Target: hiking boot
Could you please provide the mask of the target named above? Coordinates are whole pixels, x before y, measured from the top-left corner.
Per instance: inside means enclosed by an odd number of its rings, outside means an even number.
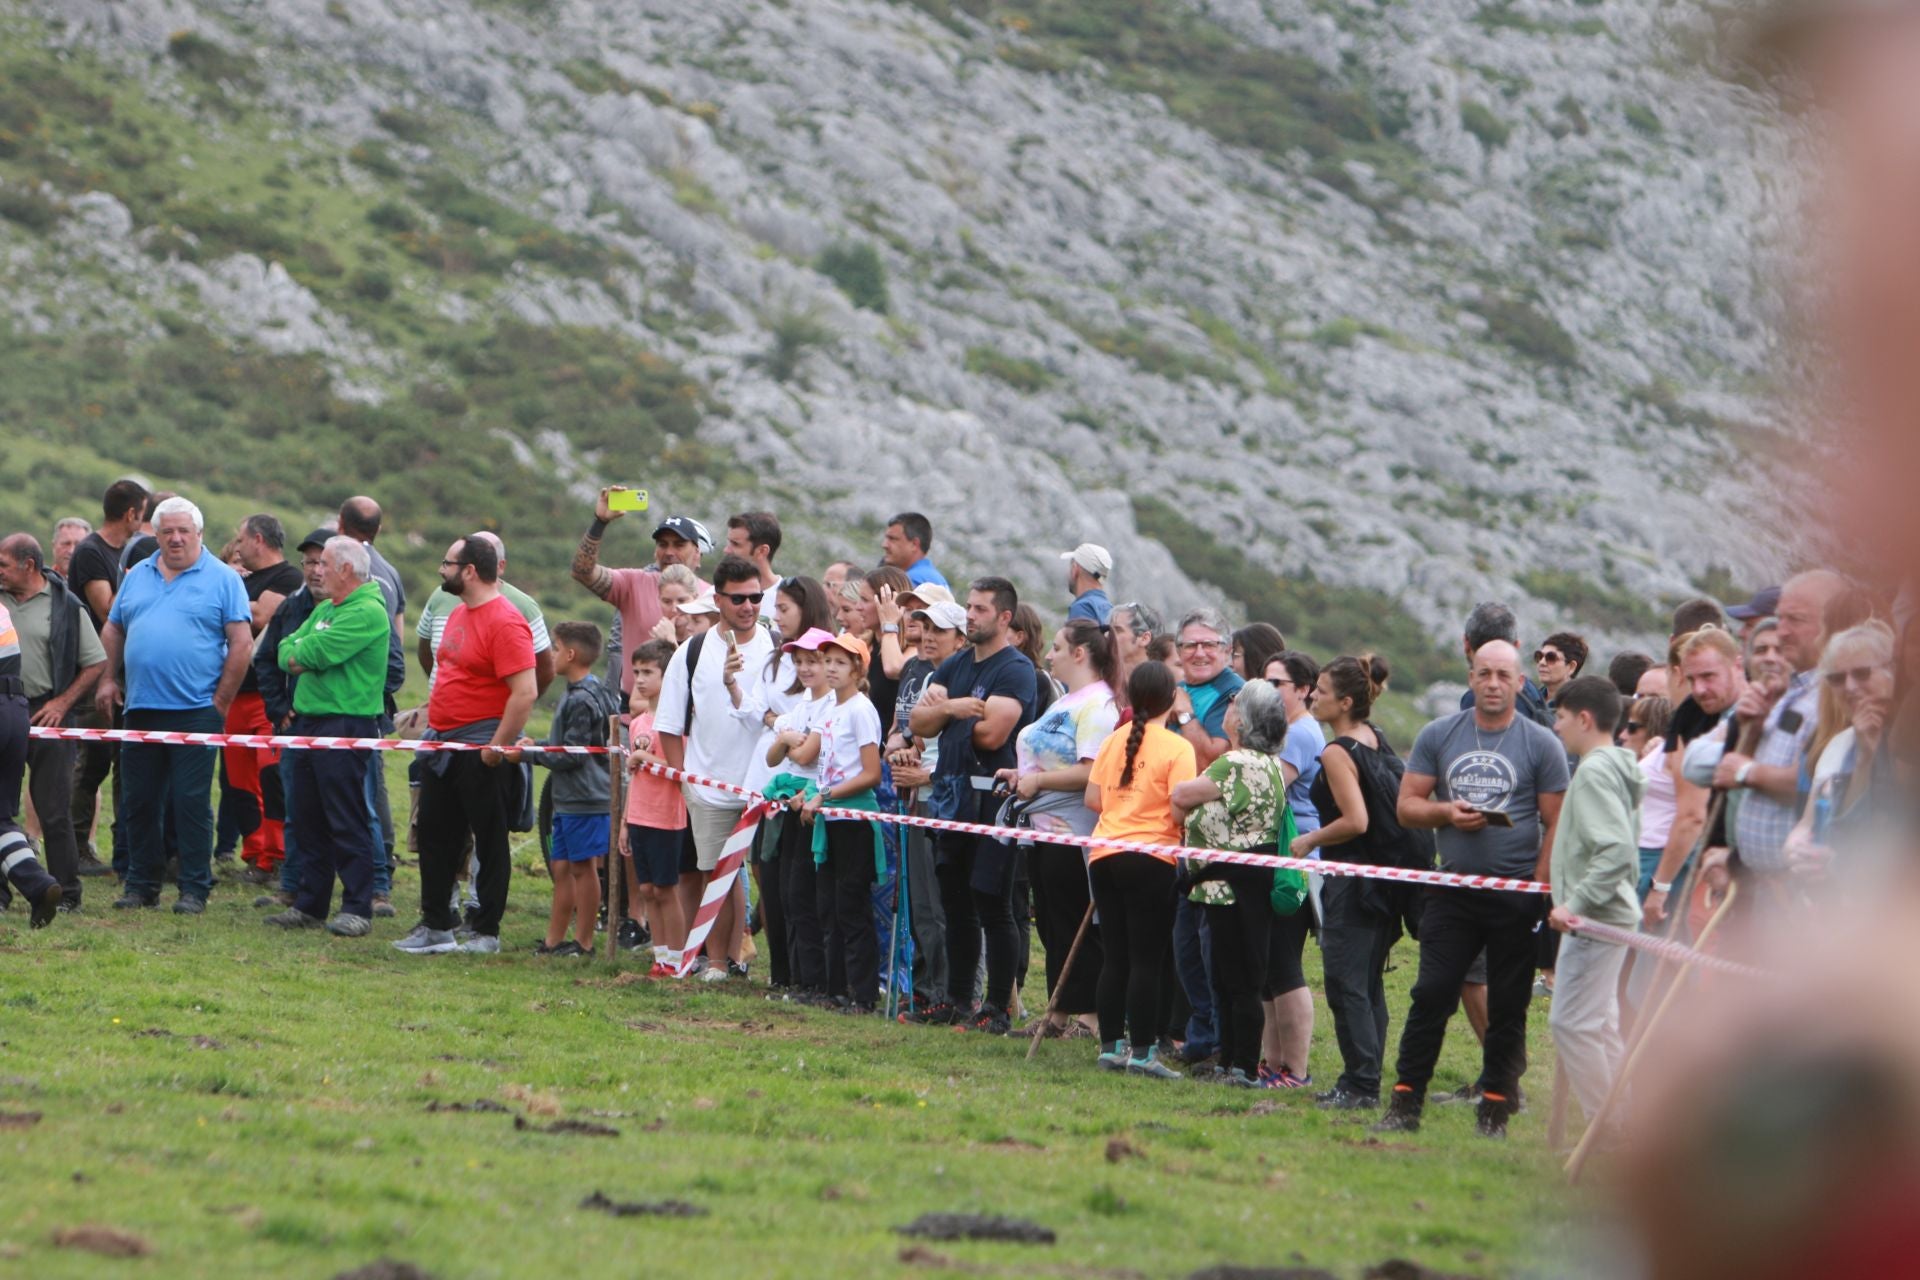
[[[749,978],[749,966],[746,962],[729,960],[727,966],[727,977],[745,980]]]
[[[200,915],[204,913],[206,908],[206,900],[203,898],[182,894],[172,906],[172,913],[183,915]]]
[[[326,925],[327,932],[337,937],[358,938],[369,936],[371,930],[371,920],[367,917],[342,911],[337,913]]]
[[[158,894],[143,894],[132,891],[128,891],[114,901],[113,906],[117,909],[153,909],[158,907]]]
[[[1005,1011],[989,1004],[982,1004],[970,1019],[954,1027],[956,1032],[984,1032],[988,1034],[1003,1036],[1008,1035],[1011,1029],[1009,1017]]]
[[[1311,1075],[1303,1076],[1297,1075],[1287,1067],[1283,1067],[1277,1072],[1270,1073],[1262,1082],[1263,1087],[1283,1089],[1298,1089],[1309,1088],[1313,1085]]]
[[[267,917],[263,920],[263,924],[286,929],[310,929],[322,927],[323,922],[320,918],[308,914],[296,908],[289,908],[285,911]]]
[[[373,918],[394,918],[397,914],[390,897],[375,895],[371,903],[371,913]]]
[[[628,951],[639,951],[651,945],[650,933],[638,921],[628,918],[620,922],[616,936],[616,944],[620,949]]]
[[[111,863],[100,861],[92,848],[81,851],[77,867],[77,875],[85,877],[94,877],[112,874]]]
[[[69,905],[65,900],[63,887],[56,881],[51,881],[49,885],[42,888],[30,898],[30,928],[39,929],[48,926],[60,912],[77,909],[78,903]]]
[[[1476,1130],[1481,1136],[1496,1139],[1506,1139],[1508,1121],[1514,1109],[1508,1101],[1498,1095],[1483,1093],[1476,1115]]]
[[[1181,1047],[1177,1055],[1172,1052],[1170,1044],[1165,1041],[1158,1047],[1162,1056],[1176,1057],[1186,1065],[1194,1066],[1218,1056],[1219,1046],[1215,1044],[1189,1042]]]
[[[900,1022],[913,1025],[950,1026],[964,1020],[964,1015],[948,1001],[933,1001],[897,1015]]]
[[[1248,1075],[1242,1068],[1233,1068],[1216,1078],[1218,1082],[1228,1087],[1237,1088],[1256,1089],[1261,1087],[1259,1081]]]
[[[1411,1090],[1396,1087],[1386,1114],[1370,1128],[1372,1132],[1416,1132],[1420,1129],[1423,1107]]]
[[[241,871],[238,878],[244,883],[251,885],[262,885],[274,883],[278,880],[277,871],[270,871],[255,865],[249,865]]]
[[[1361,1093],[1340,1084],[1333,1089],[1316,1096],[1316,1105],[1322,1110],[1376,1110],[1380,1105],[1379,1095]]]
[[[1096,1059],[1096,1065],[1099,1069],[1112,1072],[1122,1072],[1126,1070],[1130,1054],[1128,1042],[1121,1040],[1102,1044],[1100,1052]]]
[[[275,907],[286,908],[294,905],[294,894],[284,891],[260,895],[253,900],[253,907],[258,908],[264,908]]]
[[[1482,1085],[1477,1081],[1456,1090],[1432,1094],[1429,1100],[1435,1105],[1447,1105],[1461,1103],[1477,1103],[1482,1095]]]
[[[494,935],[476,934],[469,940],[459,945],[458,949],[464,954],[494,955],[500,952],[499,938]]]
[[[404,937],[392,944],[395,949],[407,954],[420,955],[443,954],[459,950],[461,945],[450,931],[433,929],[422,923]]]
[[[1125,1068],[1128,1075],[1145,1076],[1163,1080],[1175,1080],[1183,1078],[1179,1072],[1173,1070],[1160,1060],[1158,1046],[1149,1049],[1145,1057],[1129,1058]]]

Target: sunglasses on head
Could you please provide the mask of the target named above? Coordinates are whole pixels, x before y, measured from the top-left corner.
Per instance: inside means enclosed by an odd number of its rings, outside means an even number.
[[[1872,666],[1859,666],[1850,668],[1831,671],[1825,677],[1829,685],[1837,689],[1845,687],[1849,680],[1863,685],[1869,683],[1879,669]]]
[[[764,598],[765,592],[741,593],[725,592],[716,594],[737,606],[750,603],[756,605],[760,604]]]

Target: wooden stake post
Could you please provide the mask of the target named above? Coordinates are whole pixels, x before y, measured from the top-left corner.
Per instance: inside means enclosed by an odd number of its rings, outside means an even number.
[[[617,963],[619,955],[618,934],[626,913],[625,886],[625,869],[617,849],[624,816],[624,791],[627,778],[626,755],[618,750],[622,745],[620,716],[616,714],[609,717],[608,756],[610,803],[610,821],[607,854],[607,903],[606,955],[610,964]]]

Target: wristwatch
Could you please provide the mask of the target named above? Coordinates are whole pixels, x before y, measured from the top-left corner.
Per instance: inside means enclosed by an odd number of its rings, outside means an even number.
[[[1754,766],[1754,761],[1747,761],[1737,771],[1734,778],[1736,787],[1743,788],[1747,786],[1749,776]]]
[[[1662,883],[1657,880],[1653,880],[1651,884],[1652,891],[1664,894],[1670,894],[1673,888],[1672,882]]]
[[[1195,718],[1192,714],[1182,712],[1174,715],[1170,720],[1171,727],[1177,732],[1183,731],[1187,727],[1194,722]]]
[[[882,624],[880,630],[882,634],[892,634],[896,635],[900,633],[901,629],[900,624]]]

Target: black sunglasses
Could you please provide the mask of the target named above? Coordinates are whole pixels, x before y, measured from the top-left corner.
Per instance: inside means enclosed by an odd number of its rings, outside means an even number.
[[[1625,724],[1625,733],[1634,733],[1644,731],[1647,727],[1644,723],[1636,722],[1630,720]]]
[[[737,593],[727,592],[718,594],[736,606],[749,603],[756,605],[760,604],[764,598],[765,592],[743,593]]]

